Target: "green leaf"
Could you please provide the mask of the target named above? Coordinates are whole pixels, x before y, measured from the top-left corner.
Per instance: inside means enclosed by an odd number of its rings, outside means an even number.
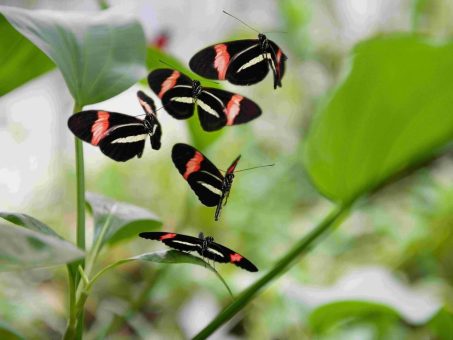
[[[11,340],[25,340],[25,337],[23,336],[16,330],[2,321],[0,319],[0,339]]]
[[[63,238],[59,235],[52,229],[40,221],[26,214],[18,213],[0,212],[0,217],[12,223],[26,228],[32,230],[51,236],[57,237],[61,239]]]
[[[0,6],[0,11],[15,28],[43,51],[59,68],[76,103],[81,106],[102,101],[112,97],[128,88],[145,75],[145,39],[142,27],[138,21],[125,13],[121,13],[110,10],[97,13],[90,13],[62,12],[46,10],[28,10],[4,6]]]
[[[150,71],[160,68],[174,68],[190,77],[190,78],[199,80],[204,87],[222,88],[220,84],[217,84],[211,81],[200,79],[200,77],[185,66],[181,61],[157,48],[148,46],[146,64]],[[202,129],[198,118],[198,114],[196,111],[191,118],[187,120],[187,124],[191,139],[192,145],[198,149],[204,150],[213,143],[224,133],[224,129],[213,132],[207,132]]]
[[[444,308],[443,308],[435,315],[429,323],[428,326],[431,329],[435,336],[433,338],[441,340],[451,340],[453,332],[453,314]]]
[[[48,234],[25,228],[19,228],[12,226],[0,224],[0,271],[7,271],[19,269],[42,267],[68,263],[83,257],[84,253],[69,242]]]
[[[316,334],[323,332],[343,321],[362,318],[383,318],[397,319],[399,318],[398,313],[391,308],[385,305],[373,302],[361,301],[340,301],[323,305],[315,310],[310,314],[309,321],[310,326]]]
[[[2,66],[0,69],[0,97],[7,93],[22,85],[28,81],[54,68],[54,63],[34,45],[11,26],[3,15],[0,15],[0,35],[1,45],[5,47],[0,56],[0,63]]]
[[[104,196],[98,194],[87,192],[86,195],[87,205],[92,213],[94,219],[95,231],[95,235],[94,240],[96,240],[105,223],[110,219],[107,231],[103,241],[105,243],[113,244],[128,238],[137,236],[140,232],[156,230],[163,224],[156,215],[146,209],[123,202],[118,202]]]
[[[191,264],[201,266],[206,268],[216,274],[216,275],[226,288],[231,296],[233,295],[229,287],[225,281],[221,276],[209,263],[205,261],[201,258],[187,253],[175,250],[165,250],[151,253],[147,253],[139,255],[126,259],[121,260],[114,263],[110,265],[102,270],[92,279],[92,283],[108,270],[117,266],[133,261],[141,261],[157,263],[174,264]]]
[[[355,49],[350,73],[324,108],[317,115],[309,131],[305,147],[305,164],[314,183],[322,193],[331,199],[341,202],[350,201],[365,193],[376,189],[391,178],[415,167],[428,160],[453,138],[453,116],[450,111],[453,105],[453,44],[438,44],[420,37],[403,35],[374,38],[358,45]]]

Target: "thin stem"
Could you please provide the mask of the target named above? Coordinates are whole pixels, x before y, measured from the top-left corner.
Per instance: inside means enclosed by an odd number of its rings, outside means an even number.
[[[76,318],[75,313],[75,305],[76,299],[75,301],[76,291],[76,282],[75,284],[76,277],[75,273],[72,268],[73,268],[73,264],[67,264],[68,277],[68,281],[69,301],[69,310],[68,323],[66,331],[64,335],[64,339],[71,339],[74,337],[75,329]]]
[[[79,138],[75,138],[76,167],[77,194],[77,245],[80,249],[85,250],[85,189],[84,168],[83,147],[82,142]]]
[[[230,319],[243,308],[269,283],[276,279],[294,265],[299,258],[309,250],[320,237],[326,235],[327,231],[332,230],[335,225],[348,213],[352,202],[351,203],[336,207],[311,231],[297,243],[293,247],[288,253],[283,256],[269,272],[244,291],[230,304],[222,311],[202,330],[192,340],[198,340],[205,339]]]
[[[85,189],[84,170],[83,147],[82,142],[77,138],[75,138],[76,179],[76,199],[77,221],[76,244],[81,250],[85,250]],[[64,339],[81,339],[83,330],[83,315],[77,315],[77,287],[81,278],[76,269],[79,264],[83,269],[84,265],[84,260],[74,264],[68,265],[69,283],[69,317],[67,329],[64,335]],[[81,106],[76,103],[75,102],[73,110],[74,113],[82,110]]]
[[[77,245],[80,249],[85,250],[85,183],[84,168],[83,145],[81,140],[75,137],[75,145],[76,167],[77,203]],[[83,312],[79,314],[77,324],[75,338],[80,339],[82,338],[84,318]],[[74,108],[74,113],[82,110],[82,107],[75,103]],[[80,276],[77,274],[76,283],[76,287],[80,280]],[[84,265],[84,261],[82,260],[80,264],[83,269]]]
[[[98,236],[96,239],[94,246],[93,246],[88,255],[87,258],[86,270],[85,271],[87,276],[89,277],[94,266],[94,264],[101,249],[102,245],[104,241],[104,238],[107,232],[116,209],[116,204],[112,206],[112,207],[109,214],[106,219]]]

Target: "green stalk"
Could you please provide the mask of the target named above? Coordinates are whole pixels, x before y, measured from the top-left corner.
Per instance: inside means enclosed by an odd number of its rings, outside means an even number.
[[[288,253],[283,256],[269,272],[244,291],[231,303],[222,311],[202,330],[192,340],[198,340],[205,339],[217,330],[221,326],[229,320],[243,308],[268,284],[276,279],[294,265],[299,258],[309,250],[320,237],[326,235],[342,218],[346,216],[349,211],[352,201],[351,203],[336,207],[311,231],[297,243],[293,247]]]
[[[75,146],[76,164],[77,206],[77,245],[80,249],[85,250],[85,183],[84,168],[83,145],[81,140],[75,137]],[[84,315],[82,311],[78,317],[76,332],[76,339],[80,340],[82,338],[84,319]],[[74,113],[82,110],[82,107],[76,103],[74,106]],[[80,277],[78,274],[76,282],[76,287],[80,281]],[[80,264],[83,269],[84,265],[84,260]]]
[[[84,167],[83,148],[82,141],[75,137],[76,180],[76,197],[77,221],[76,244],[81,250],[85,250],[85,190]],[[83,330],[83,313],[77,317],[76,290],[80,280],[80,275],[78,275],[77,270],[71,270],[77,268],[78,265],[84,267],[84,262],[83,260],[77,263],[68,265],[69,287],[69,317],[67,329],[64,335],[64,339],[81,339]],[[81,111],[82,107],[75,102],[73,110],[73,113]]]

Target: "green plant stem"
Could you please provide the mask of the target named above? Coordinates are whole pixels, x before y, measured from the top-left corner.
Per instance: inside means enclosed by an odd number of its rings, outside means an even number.
[[[76,171],[76,207],[77,215],[76,244],[81,250],[85,250],[85,190],[84,167],[83,148],[82,141],[75,137],[75,149]],[[77,266],[80,265],[83,269],[84,265],[84,261],[83,260],[75,264],[68,265],[69,287],[69,317],[67,329],[64,335],[64,339],[81,339],[83,330],[83,314],[78,316],[76,311],[77,305],[77,292],[76,288],[78,285],[80,280],[80,276],[77,272]],[[76,103],[75,102],[73,110],[74,113],[82,110],[81,106]]]
[[[231,303],[224,309],[202,330],[192,340],[198,340],[205,339],[230,319],[243,308],[268,284],[273,281],[285,272],[304,254],[309,250],[320,237],[326,235],[328,231],[332,229],[342,218],[346,216],[352,203],[349,203],[335,208],[311,231],[297,243],[293,247],[290,251],[281,258],[271,270],[243,292]]]
[[[76,319],[75,312],[76,282],[75,284],[76,277],[75,273],[72,269],[74,264],[67,264],[68,277],[68,281],[69,301],[69,309],[68,324],[63,339],[73,339],[75,335],[75,323]]]

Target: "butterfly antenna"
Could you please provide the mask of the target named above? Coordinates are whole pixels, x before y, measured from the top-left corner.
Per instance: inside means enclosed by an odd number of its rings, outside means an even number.
[[[270,31],[268,32],[263,32],[263,34],[275,34],[273,33],[280,34],[286,34],[289,32],[285,31]]]
[[[222,10],[223,13],[232,17],[240,22],[244,25],[258,33],[260,33],[260,32],[243,21],[235,16],[229,13],[224,10]]]
[[[254,169],[266,167],[270,167],[275,165],[275,163],[271,164],[270,164],[258,166],[248,168],[235,171],[235,173],[239,172],[246,171]]]
[[[155,114],[156,113],[160,110],[164,108],[165,107],[164,105],[159,108],[155,110]],[[146,116],[148,114],[146,113],[142,114],[136,115],[134,117]]]
[[[161,59],[159,59],[160,62],[168,66],[169,66],[174,69],[179,71],[179,68],[176,67],[166,62]]]

